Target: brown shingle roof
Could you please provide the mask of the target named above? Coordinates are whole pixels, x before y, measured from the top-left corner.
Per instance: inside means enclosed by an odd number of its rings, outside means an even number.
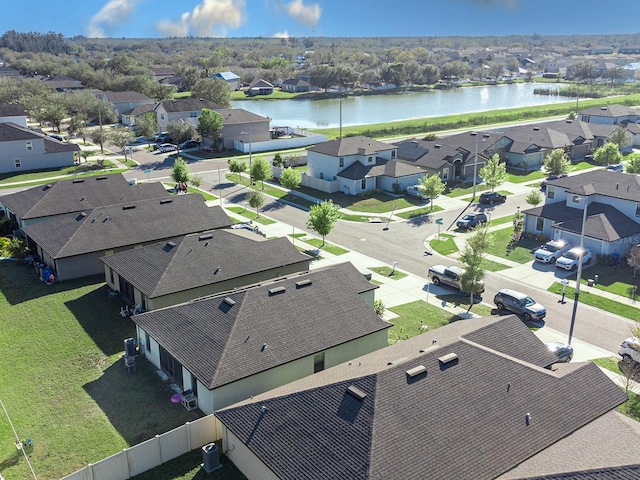
[[[167,112],[177,112],[200,111],[204,108],[215,110],[223,109],[225,107],[205,99],[191,98],[183,98],[179,99],[167,100],[160,102]]]
[[[308,151],[315,152],[336,157],[360,154],[365,155],[373,155],[383,151],[388,151],[397,148],[393,145],[382,142],[363,136],[355,136],[353,137],[340,138],[325,142],[320,143],[307,149]]]

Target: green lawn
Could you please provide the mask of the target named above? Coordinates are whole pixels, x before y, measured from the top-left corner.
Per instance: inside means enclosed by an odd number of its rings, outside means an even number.
[[[255,211],[251,209],[238,206],[231,206],[226,208],[235,213],[243,216],[251,220],[263,225],[267,225],[276,223],[275,221],[268,218],[262,216],[258,216]]]
[[[192,193],[198,193],[202,195],[205,199],[205,201],[209,201],[218,199],[218,197],[206,191],[196,187],[190,186],[189,189]]]
[[[495,226],[503,224],[513,224],[513,220],[515,215],[507,215],[509,216],[495,218],[491,216],[490,226]]]
[[[581,280],[582,285],[587,285],[588,279],[593,279],[597,273],[599,281],[591,288],[595,288],[628,298],[637,299],[640,295],[640,275],[633,277],[632,269],[624,263],[617,267],[596,264],[584,270]],[[575,279],[575,275],[570,278]]]
[[[629,391],[628,393],[629,399],[618,408],[621,413],[637,421],[640,421],[640,396],[633,392]],[[614,357],[606,357],[604,358],[592,359],[591,361],[600,367],[605,368],[626,378],[626,375],[621,370],[619,366],[619,360]],[[628,372],[631,377],[634,372]]]
[[[378,274],[391,279],[398,280],[403,278],[407,276],[407,274],[402,272],[396,269],[392,276],[392,267],[386,266],[382,266],[380,267],[369,267],[369,269]]]
[[[439,237],[441,239],[435,238],[430,240],[429,244],[431,248],[442,255],[448,255],[459,251],[459,250],[453,239],[455,237],[452,235],[441,233]]]
[[[53,177],[64,176],[76,178],[80,178],[125,172],[128,169],[115,168],[115,164],[106,159],[101,166],[95,162],[90,161],[77,166],[73,166],[57,169],[26,172],[18,174],[8,173],[0,174],[0,188],[30,187],[51,182]]]
[[[591,293],[581,287],[580,292],[579,302],[588,305],[593,306],[635,321],[640,321],[640,309],[632,306]],[[554,282],[548,289],[548,291],[561,295],[563,286],[558,282]],[[574,297],[575,289],[567,286],[565,300],[572,303]]]
[[[155,374],[155,368],[144,359],[138,358],[136,373],[126,373],[122,358],[124,339],[136,336],[133,321],[118,314],[122,305],[119,299],[109,299],[103,278],[96,277],[47,285],[39,281],[34,270],[17,261],[0,261],[0,347],[2,366],[0,370],[1,399],[20,437],[34,439],[30,460],[39,480],[58,479],[85,466],[199,417],[197,411],[187,412],[182,406],[170,403],[171,388]],[[16,455],[15,438],[4,412],[0,411],[0,465],[5,478],[33,478],[26,463]]]
[[[326,242],[322,245],[323,241],[321,239],[313,238],[309,238],[304,240],[305,243],[312,245],[318,248],[334,255],[341,255],[349,252],[349,251],[340,247]]]
[[[445,194],[449,197],[458,197],[473,194],[473,187],[472,183],[468,182],[464,182],[455,187],[451,189],[449,193]],[[476,194],[484,191],[491,190],[486,185],[482,184],[476,184]]]
[[[399,217],[406,219],[409,219],[423,215],[427,215],[441,211],[445,210],[438,205],[434,205],[433,208],[429,206],[430,207],[424,207],[408,211],[395,214]]]
[[[533,254],[532,250],[540,245],[540,241],[521,239],[511,251],[507,251],[507,245],[510,243],[513,230],[512,228],[507,227],[505,228],[492,231],[493,241],[491,247],[487,249],[486,253],[510,260],[522,264],[533,260]]]
[[[539,170],[529,171],[520,170],[509,168],[507,168],[507,182],[516,183],[524,183],[526,182],[544,178],[548,175],[544,172]]]
[[[461,318],[450,313],[445,310],[420,300],[410,303],[389,308],[389,310],[399,316],[391,320],[394,326],[389,331],[389,344],[393,344],[401,340],[404,340],[454,322]]]
[[[501,263],[485,259],[483,263],[487,271],[488,271],[494,272],[502,270],[510,268],[509,267]]]
[[[343,213],[341,212],[340,216],[340,220],[350,221],[353,222],[359,222],[364,223],[369,222],[370,218],[372,218],[373,217],[357,215]]]
[[[457,294],[447,294],[445,295],[437,295],[437,298],[447,302],[448,303],[463,307],[464,308],[468,308],[469,304],[469,297],[465,296],[464,297]],[[487,304],[478,302],[476,301],[471,309],[471,312],[483,317],[487,317],[492,316],[492,311],[496,308]]]

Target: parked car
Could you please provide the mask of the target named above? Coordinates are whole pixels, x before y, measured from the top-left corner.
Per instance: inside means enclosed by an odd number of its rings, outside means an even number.
[[[46,136],[50,136],[48,137],[53,138],[61,142],[64,142],[64,137],[60,135],[56,134],[49,134]]]
[[[561,256],[571,248],[571,245],[566,241],[562,239],[552,240],[543,245],[534,252],[534,259],[543,263],[551,263],[556,261]]]
[[[622,342],[619,348],[618,353],[622,358],[626,362],[634,361],[636,362],[640,362],[640,340],[636,337],[629,337]]]
[[[154,140],[158,143],[167,143],[171,141],[172,139],[169,133],[167,132],[161,132],[154,137]]]
[[[522,316],[526,322],[542,320],[546,315],[546,308],[524,293],[509,289],[502,289],[494,296],[494,303],[499,310],[506,310]]]
[[[612,165],[608,165],[606,168],[607,171],[618,172],[622,172],[624,171],[624,167],[623,164],[610,164]]]
[[[186,149],[199,147],[201,143],[199,141],[195,140],[189,140],[180,144],[179,147],[182,150]]]
[[[426,199],[426,198],[420,185],[412,185],[407,187],[404,191],[405,194],[416,197],[422,199]]]
[[[465,270],[457,266],[453,266],[447,267],[443,265],[435,265],[428,269],[428,276],[434,285],[438,286],[442,284],[456,289],[463,295],[467,295],[462,289],[460,279]],[[481,293],[485,290],[483,285],[482,291],[477,293]]]
[[[565,178],[569,175],[565,173],[561,174],[555,175],[549,175],[546,179],[542,181],[540,189],[545,190],[548,182],[554,180],[561,178]]]
[[[456,223],[457,227],[463,229],[467,230],[475,227],[479,225],[484,224],[488,221],[487,216],[483,213],[471,213],[464,216]]]
[[[164,153],[177,150],[177,146],[175,144],[167,143],[163,143],[165,144],[161,144],[159,148],[160,152]]]
[[[591,263],[592,259],[592,253],[587,249],[580,249],[580,247],[574,247],[567,251],[558,258],[555,263],[556,267],[572,271],[577,269],[580,258],[583,265],[587,265]]]
[[[558,359],[558,363],[567,363],[571,361],[573,357],[573,347],[569,345],[562,342],[549,342],[545,344],[550,351],[556,355]]]
[[[506,201],[506,195],[501,194],[497,192],[483,192],[480,196],[479,203],[484,204],[489,204],[502,203]]]

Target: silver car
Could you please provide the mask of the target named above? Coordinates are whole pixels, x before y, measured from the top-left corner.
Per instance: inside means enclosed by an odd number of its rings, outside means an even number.
[[[537,302],[531,297],[521,292],[509,289],[502,289],[494,296],[494,303],[499,310],[506,310],[522,316],[525,322],[542,320],[546,315],[546,308]]]

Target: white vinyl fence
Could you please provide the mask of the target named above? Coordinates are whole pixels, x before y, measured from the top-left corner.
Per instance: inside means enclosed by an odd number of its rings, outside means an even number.
[[[294,129],[294,138],[279,139],[260,142],[243,142],[240,140],[234,140],[234,148],[239,151],[245,153],[249,153],[249,148],[254,153],[271,151],[286,150],[304,147],[328,141],[325,135],[315,134],[304,130]]]
[[[65,477],[61,480],[126,480],[139,474],[156,467],[175,458],[221,438],[221,428],[219,423],[213,415],[209,415],[189,423],[136,445],[88,466]]]

